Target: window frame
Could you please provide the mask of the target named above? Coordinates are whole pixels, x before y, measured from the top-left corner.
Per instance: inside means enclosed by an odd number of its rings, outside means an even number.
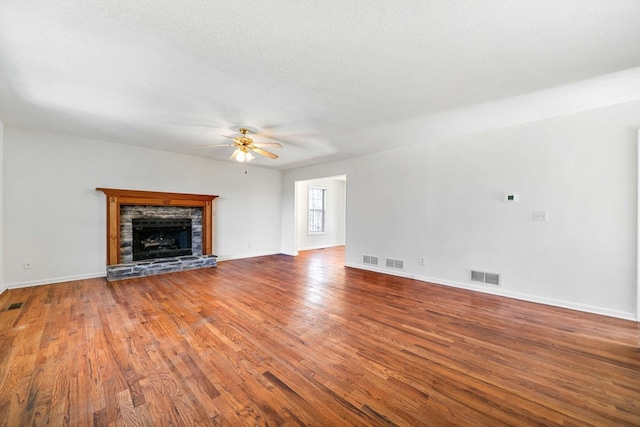
[[[318,235],[327,234],[327,189],[324,187],[312,186],[308,186],[307,191],[307,235]],[[311,209],[311,200],[312,190],[318,190],[322,191],[322,210],[316,209]],[[311,218],[312,212],[321,212],[322,220],[322,231],[311,231]]]

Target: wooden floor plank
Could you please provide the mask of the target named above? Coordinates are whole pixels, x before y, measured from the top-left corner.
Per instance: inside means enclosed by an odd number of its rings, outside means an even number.
[[[640,324],[343,267],[344,247],[303,252],[297,257],[278,255],[222,262],[215,268],[108,283],[102,278],[5,291],[0,297],[0,426],[45,425],[145,426],[160,425],[381,425],[487,425],[640,425]],[[10,303],[23,302],[22,308],[7,310]]]

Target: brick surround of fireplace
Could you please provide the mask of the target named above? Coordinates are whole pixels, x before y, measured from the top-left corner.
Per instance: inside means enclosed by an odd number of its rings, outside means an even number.
[[[187,218],[191,219],[192,233],[192,255],[197,256],[203,255],[202,244],[202,208],[194,207],[154,206],[138,206],[122,205],[120,209],[120,257],[121,263],[128,263],[133,262],[132,240],[133,236],[133,219],[146,218],[160,218],[164,219]]]

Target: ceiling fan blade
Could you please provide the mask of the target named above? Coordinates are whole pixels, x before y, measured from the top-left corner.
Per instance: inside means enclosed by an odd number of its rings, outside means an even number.
[[[198,145],[198,147],[232,147],[236,145],[234,144],[206,144],[202,145]]]
[[[282,145],[278,143],[272,142],[261,142],[259,143],[254,143],[253,145],[256,147],[267,147],[282,148]]]
[[[277,159],[279,156],[268,151],[267,151],[257,147],[253,149],[253,151],[259,154],[263,155],[272,159]]]

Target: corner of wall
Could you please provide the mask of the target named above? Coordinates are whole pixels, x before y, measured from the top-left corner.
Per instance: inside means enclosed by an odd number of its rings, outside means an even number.
[[[4,286],[4,241],[3,210],[3,206],[4,172],[4,125],[0,120],[0,293],[7,289]]]
[[[637,300],[636,305],[636,321],[640,323],[640,130],[638,128],[636,149],[637,153],[636,169],[637,181],[636,195],[637,199],[636,202],[637,206],[636,217],[637,215],[636,230],[636,296]]]

